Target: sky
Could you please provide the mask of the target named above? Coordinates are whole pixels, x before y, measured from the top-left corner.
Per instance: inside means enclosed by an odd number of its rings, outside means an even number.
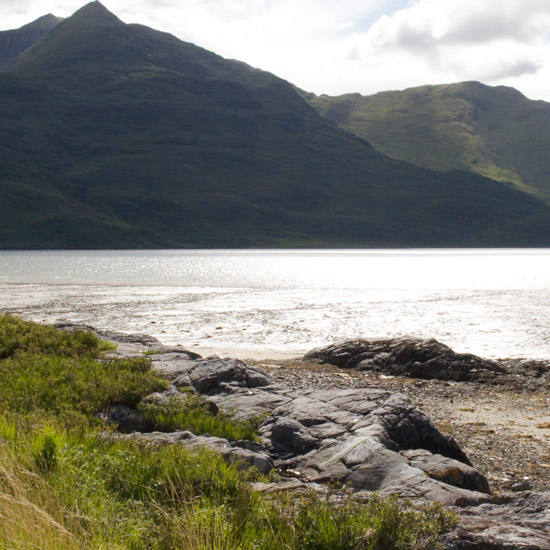
[[[416,86],[475,80],[491,85],[513,86],[531,99],[550,100],[550,0],[101,0],[102,4],[126,23],[139,23],[167,32],[226,57],[243,61],[257,68],[269,71],[310,92],[333,95],[356,92],[366,95],[388,90],[398,90]],[[0,0],[0,29],[17,28],[47,13],[66,17],[85,4],[87,0]]]

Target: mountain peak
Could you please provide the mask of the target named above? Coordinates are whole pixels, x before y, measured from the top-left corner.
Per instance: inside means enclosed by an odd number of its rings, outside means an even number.
[[[108,58],[111,47],[111,39],[106,38],[107,35],[112,37],[122,33],[118,31],[127,26],[108,10],[98,0],[85,5],[72,15],[61,22],[38,43],[25,51],[13,61],[12,70],[19,71],[51,72],[53,70],[66,70],[71,67],[78,67],[91,51],[95,51],[96,58]]]
[[[10,67],[12,62],[17,56],[37,42],[47,34],[63,20],[57,17],[52,14],[48,14],[39,18],[32,22],[25,25],[18,29],[4,31],[0,31],[0,71]]]
[[[72,20],[81,20],[85,18],[95,24],[100,23],[106,23],[108,22],[120,25],[124,24],[111,12],[102,4],[96,0],[85,5],[73,14],[69,19]]]
[[[20,28],[20,30],[33,28],[37,28],[50,30],[64,19],[54,15],[50,13],[45,15],[38,18],[32,22]]]

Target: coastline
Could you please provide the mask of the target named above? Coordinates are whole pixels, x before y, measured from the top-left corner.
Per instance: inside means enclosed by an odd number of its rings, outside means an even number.
[[[0,269],[2,310],[30,320],[50,323],[73,322],[110,330],[151,334],[167,345],[179,344],[196,349],[203,355],[214,353],[252,359],[291,357],[341,339],[402,336],[433,337],[456,350],[489,358],[519,358],[544,359],[550,348],[547,326],[550,307],[550,255],[547,251],[501,250],[347,251],[343,253],[324,251],[283,252],[270,250],[253,253],[245,251],[146,251],[90,252],[66,251],[10,254],[2,258]]]
[[[195,393],[214,417],[220,411],[236,420],[257,419],[252,440],[218,433],[185,423],[165,429],[149,422],[140,408],[131,402],[110,402],[99,413],[117,428],[108,435],[118,441],[135,440],[163,448],[167,443],[184,448],[204,448],[220,453],[228,463],[237,459],[275,476],[270,482],[255,483],[253,489],[261,493],[288,491],[290,495],[323,490],[322,482],[345,483],[357,503],[369,502],[374,491],[383,496],[415,500],[415,507],[436,502],[455,514],[458,522],[445,539],[445,547],[463,550],[477,548],[515,548],[550,550],[550,409],[550,361],[490,361],[470,355],[460,354],[432,339],[352,340],[313,350],[298,359],[268,358],[240,360],[215,356],[202,358],[182,346],[163,345],[155,336],[97,330],[85,325],[56,324],[57,330],[89,330],[114,344],[94,365],[116,374],[112,366],[130,364],[135,357],[140,373],[152,371],[166,382],[151,394],[147,381],[138,383],[144,390],[143,403],[169,404],[171,399],[184,399],[187,392]],[[83,335],[57,335],[49,328],[50,333],[63,342],[93,340]],[[51,337],[43,336],[46,350]],[[230,350],[200,349],[220,353]],[[67,364],[72,375],[75,364]],[[100,379],[93,371],[93,383]],[[28,368],[24,358],[21,368]]]
[[[529,378],[525,379],[526,385],[496,384],[479,381],[452,381],[395,376],[373,372],[339,368],[335,366],[302,359],[303,354],[265,350],[188,346],[166,346],[156,338],[142,334],[97,331],[98,336],[115,342],[122,354],[141,354],[154,347],[198,353],[203,358],[214,356],[241,360],[247,365],[261,367],[277,383],[288,389],[299,391],[371,388],[405,395],[411,403],[425,413],[441,433],[454,439],[464,451],[476,468],[486,476],[495,492],[522,490],[550,491],[550,395],[546,384],[538,387],[528,385]],[[58,328],[93,328],[69,323],[58,324]]]

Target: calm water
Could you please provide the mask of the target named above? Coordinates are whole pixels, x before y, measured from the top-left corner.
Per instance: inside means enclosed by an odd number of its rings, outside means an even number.
[[[127,332],[147,332],[170,344],[209,349],[297,353],[344,338],[408,335],[434,337],[456,349],[490,357],[550,357],[550,250],[294,251],[108,251],[0,252],[0,312],[11,312],[28,319],[50,322],[69,321]]]

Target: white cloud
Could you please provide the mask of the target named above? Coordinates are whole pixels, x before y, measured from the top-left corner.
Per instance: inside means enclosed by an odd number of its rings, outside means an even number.
[[[460,0],[305,0],[102,0],[105,6],[126,22],[137,22],[168,32],[227,57],[239,59],[287,79],[310,92],[335,94],[356,91],[367,93],[413,86],[475,79],[491,84],[513,85],[530,97],[550,100],[550,93],[546,84],[550,68],[550,2],[546,0],[477,0],[471,3]],[[16,28],[48,12],[67,17],[81,6],[86,0],[0,0],[0,25],[4,28]]]
[[[354,52],[353,63],[346,70],[350,75],[356,71],[376,76],[376,85],[364,85],[363,91],[369,93],[397,84],[397,88],[425,84],[477,79],[490,84],[513,84],[532,97],[545,97],[550,100],[549,91],[543,89],[542,72],[550,57],[548,34],[550,27],[550,2],[538,0],[483,0],[467,3],[462,0],[418,0],[394,14],[383,16],[364,33],[355,33],[347,37],[347,52]],[[534,88],[532,76],[541,75],[540,84]],[[385,67],[390,67],[401,74],[398,78]],[[527,74],[530,78],[522,81]]]

